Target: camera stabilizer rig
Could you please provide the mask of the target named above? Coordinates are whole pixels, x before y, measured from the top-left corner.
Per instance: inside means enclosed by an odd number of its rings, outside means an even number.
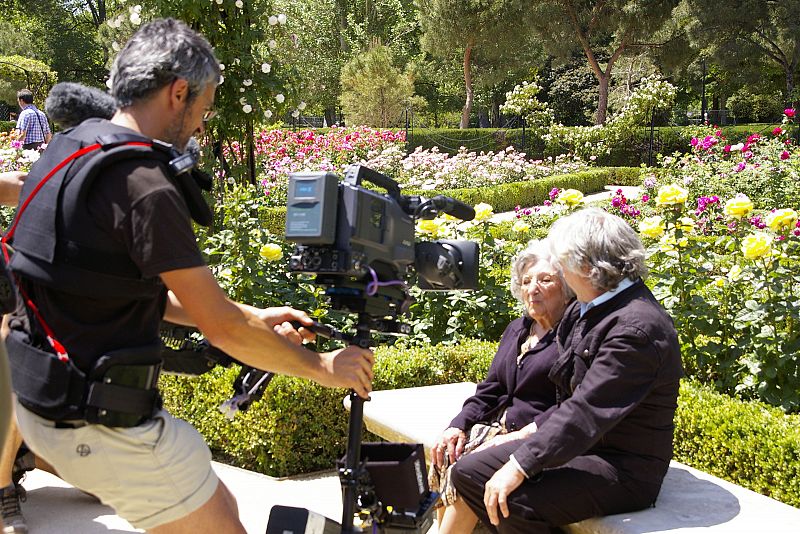
[[[397,182],[363,165],[348,167],[343,180],[331,173],[295,173],[290,176],[287,208],[286,239],[297,243],[289,265],[294,273],[315,275],[314,283],[325,287],[333,309],[357,314],[356,334],[338,337],[361,347],[373,346],[372,331],[401,334],[409,333],[409,326],[398,321],[398,317],[407,312],[412,301],[408,288],[415,274],[420,288],[426,290],[473,289],[477,287],[478,245],[474,242],[446,240],[415,243],[415,219],[431,219],[440,213],[447,213],[463,220],[474,219],[474,209],[445,195],[431,198],[401,195]],[[433,522],[433,505],[439,495],[428,490],[423,445],[381,443],[361,445],[364,399],[351,391],[347,450],[339,469],[343,492],[343,512],[341,525],[305,509],[282,506],[273,506],[266,534],[361,532],[354,524],[354,513],[375,530],[408,534],[426,532]],[[385,194],[361,186],[362,179],[386,190]]]

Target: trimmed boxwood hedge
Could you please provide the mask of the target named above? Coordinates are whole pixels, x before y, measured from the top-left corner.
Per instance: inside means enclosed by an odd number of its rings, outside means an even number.
[[[518,205],[525,207],[540,205],[549,198],[548,193],[555,187],[567,189],[574,188],[586,193],[601,191],[607,185],[640,185],[640,167],[609,167],[607,168],[593,168],[574,173],[552,176],[535,180],[478,188],[465,188],[436,191],[436,194],[443,194],[473,205],[483,202],[490,204],[496,213],[511,211]],[[263,225],[271,232],[280,235],[284,234],[286,211],[285,207],[265,209]],[[403,194],[419,194],[430,197],[431,191],[413,190],[403,190]]]
[[[347,391],[324,388],[310,381],[277,376],[270,385],[264,398],[229,423],[217,410],[217,406],[231,395],[230,387],[237,370],[216,369],[198,378],[164,376],[160,382],[166,405],[171,412],[195,425],[205,437],[218,459],[249,469],[280,476],[331,468],[345,450],[347,431],[347,415],[341,404]],[[682,383],[676,420],[675,459],[791,505],[800,507],[800,416],[787,414],[759,403],[736,400],[691,382]],[[485,375],[496,348],[496,343],[470,341],[458,345],[407,349],[381,347],[377,349],[374,388],[378,390],[467,381],[480,381]]]

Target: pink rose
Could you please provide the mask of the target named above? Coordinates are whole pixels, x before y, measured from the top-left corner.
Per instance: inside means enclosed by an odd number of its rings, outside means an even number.
[[[795,109],[793,108],[788,108],[784,110],[784,114],[789,118],[793,118],[795,115]]]
[[[789,159],[790,157],[790,155],[788,151],[784,150],[780,155],[780,159],[783,160]]]
[[[779,127],[774,128],[772,132],[772,134],[776,136],[779,135],[783,132],[782,128],[778,126]]]

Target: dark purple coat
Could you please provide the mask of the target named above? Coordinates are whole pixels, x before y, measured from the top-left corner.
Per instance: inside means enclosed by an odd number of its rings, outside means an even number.
[[[535,420],[538,426],[545,417],[547,410],[555,406],[556,398],[555,386],[548,378],[548,374],[558,355],[555,340],[555,332],[551,331],[542,338],[537,345],[528,351],[518,366],[517,359],[520,348],[527,338],[533,321],[527,317],[522,317],[511,322],[504,332],[485,380],[478,384],[475,395],[466,400],[460,413],[449,425],[467,431],[475,424],[480,422],[487,423],[499,420],[504,409],[508,408],[506,424],[509,431],[518,430]]]
[[[577,302],[567,309],[557,332],[560,357],[549,375],[556,384],[561,401],[546,422],[512,454],[530,477],[547,468],[559,466],[580,455],[596,455],[605,459],[617,469],[621,481],[634,480],[657,493],[672,455],[673,423],[682,368],[677,335],[672,321],[643,282],[639,281],[615,297],[579,316],[580,306]]]

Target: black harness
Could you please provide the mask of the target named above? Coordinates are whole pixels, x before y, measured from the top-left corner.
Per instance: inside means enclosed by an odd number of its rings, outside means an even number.
[[[116,298],[147,299],[157,296],[162,286],[157,278],[144,278],[123,248],[95,224],[88,213],[86,200],[94,181],[113,165],[127,160],[150,161],[169,169],[168,175],[182,194],[192,218],[200,224],[210,225],[212,214],[201,193],[201,187],[210,188],[210,179],[193,169],[195,162],[192,156],[179,154],[171,145],[150,139],[102,120],[91,119],[74,128],[57,135],[33,167],[23,187],[21,202],[11,226],[0,242],[2,256],[10,271],[6,291],[0,283],[0,293],[15,296],[14,285],[30,313],[45,332],[50,350],[36,346],[25,332],[13,329],[7,340],[14,389],[21,403],[36,414],[54,421],[79,420],[119,427],[134,426],[151,417],[162,406],[156,385],[162,364],[162,344],[122,349],[102,355],[88,374],[81,371],[70,358],[67,350],[58,340],[16,278],[20,276],[49,287],[69,288],[78,294],[96,298]],[[13,303],[7,302],[4,307],[13,309]]]

